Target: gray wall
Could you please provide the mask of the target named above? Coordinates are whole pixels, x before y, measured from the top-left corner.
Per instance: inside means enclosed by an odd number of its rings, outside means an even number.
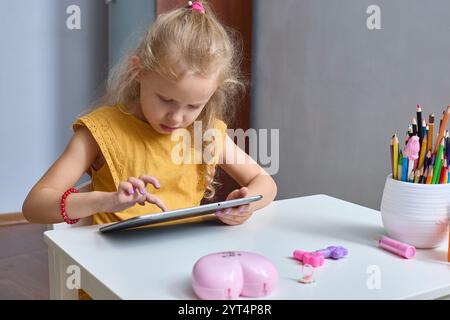
[[[415,115],[416,103],[423,104],[426,117],[432,112],[440,117],[445,106],[450,103],[450,18],[450,0],[435,0],[430,3],[418,0],[344,0],[280,0],[275,3],[270,0],[257,0],[255,4],[253,87],[252,123],[257,128],[280,128],[280,171],[275,177],[279,187],[279,199],[322,193],[373,208],[379,209],[385,178],[390,171],[389,156],[389,138],[396,131],[403,142],[408,125]],[[373,3],[381,7],[381,30],[368,30],[366,26],[366,8]]]
[[[132,0],[132,6],[130,0],[112,0],[109,4],[109,62],[112,67],[119,59],[120,56],[130,48],[136,45],[138,40],[142,36],[153,21],[155,17],[155,0]]]
[[[107,65],[107,9],[104,0],[1,0],[0,5],[0,38],[2,42],[0,53],[0,98],[2,102],[0,109],[1,118],[0,135],[1,157],[0,164],[0,213],[21,211],[22,203],[31,188],[57,158],[63,150],[71,135],[70,124],[80,112],[86,109],[92,101],[102,90],[102,85]],[[66,25],[66,8],[71,4],[79,5],[81,10],[81,30],[67,30]]]

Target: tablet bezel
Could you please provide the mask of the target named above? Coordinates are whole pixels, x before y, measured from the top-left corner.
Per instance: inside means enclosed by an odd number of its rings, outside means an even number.
[[[108,233],[121,230],[148,225],[187,218],[206,215],[224,209],[245,205],[263,199],[262,194],[249,197],[223,201],[192,207],[157,213],[147,214],[135,217],[129,219],[104,226],[98,230],[102,233]]]

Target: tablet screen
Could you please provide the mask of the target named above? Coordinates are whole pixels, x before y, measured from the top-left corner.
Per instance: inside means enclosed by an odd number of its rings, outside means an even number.
[[[169,221],[210,214],[223,209],[235,207],[251,203],[262,199],[262,195],[258,195],[249,197],[230,200],[197,206],[195,207],[186,208],[169,211],[138,216],[133,218],[111,224],[100,228],[99,231],[103,233],[107,233],[126,229],[159,223]]]

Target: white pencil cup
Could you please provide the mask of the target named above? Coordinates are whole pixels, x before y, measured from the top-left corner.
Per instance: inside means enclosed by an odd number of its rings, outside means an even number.
[[[409,244],[419,248],[434,248],[440,245],[447,237],[447,233],[450,215],[450,184],[421,184],[404,182],[392,179],[392,175],[389,175],[386,180],[381,203],[381,212],[383,224],[388,235],[395,239]]]

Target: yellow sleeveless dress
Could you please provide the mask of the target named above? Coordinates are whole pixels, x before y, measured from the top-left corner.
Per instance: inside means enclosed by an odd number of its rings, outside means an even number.
[[[172,210],[199,205],[203,197],[206,187],[203,179],[206,169],[206,164],[184,163],[179,164],[171,160],[171,156],[174,149],[181,142],[172,140],[170,134],[166,135],[158,133],[146,122],[127,112],[124,105],[101,107],[77,119],[72,125],[73,131],[82,126],[89,130],[99,146],[106,163],[96,171],[91,165],[87,172],[91,178],[91,189],[95,191],[116,192],[120,181],[127,181],[129,177],[138,177],[143,174],[154,176],[158,179],[161,185],[161,189],[156,189],[151,185],[147,185],[147,191],[161,198],[168,208]],[[153,204],[147,203],[143,206],[136,205],[120,212],[99,212],[93,215],[93,224],[101,224],[120,221],[140,215],[161,212],[160,208]],[[153,226],[196,222],[215,219],[214,215],[202,216],[158,224]],[[214,127],[220,131],[223,145],[227,126],[223,121],[217,120]],[[80,289],[78,295],[80,300],[90,300],[91,298],[84,290]],[[194,149],[195,143],[191,141],[191,159],[195,159]],[[218,164],[213,162],[212,166]]]
[[[147,185],[147,191],[162,199],[168,208],[172,210],[199,205],[206,189],[204,178],[206,170],[206,164],[186,163],[178,163],[172,160],[172,152],[176,146],[180,146],[181,140],[172,141],[170,134],[161,134],[156,131],[146,122],[127,112],[124,105],[101,107],[77,119],[72,125],[74,131],[81,126],[87,127],[98,144],[105,160],[105,164],[97,171],[91,166],[87,172],[91,176],[92,191],[116,192],[120,181],[127,181],[129,177],[138,177],[143,174],[154,176],[160,181],[161,189],[156,189],[151,184]],[[120,221],[140,215],[161,212],[160,208],[153,204],[147,203],[143,206],[137,204],[121,212],[97,212],[93,217],[93,224],[101,224]],[[222,141],[218,143],[223,145],[227,126],[223,121],[217,119],[213,127],[220,131]],[[212,219],[213,215],[184,219],[182,223],[199,221]],[[194,143],[191,139],[190,147],[191,159],[195,159],[194,150]],[[175,221],[163,224],[181,223],[179,221]],[[212,166],[217,164],[217,159],[212,162]]]

